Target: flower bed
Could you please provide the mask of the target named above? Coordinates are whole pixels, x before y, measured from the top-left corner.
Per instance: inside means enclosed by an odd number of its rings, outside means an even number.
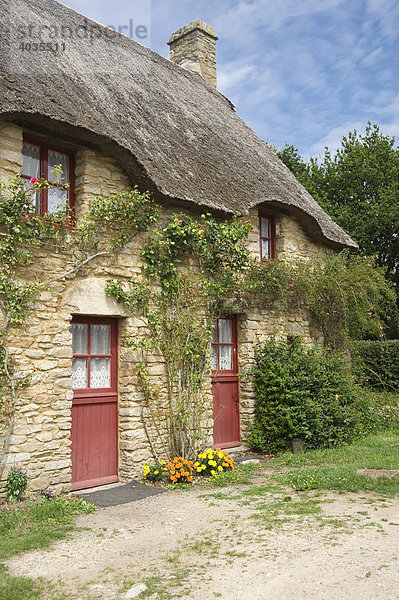
[[[234,461],[227,451],[219,448],[215,450],[209,449],[204,452],[199,454],[195,462],[178,457],[175,457],[168,462],[161,461],[151,465],[144,463],[143,478],[145,482],[157,483],[164,482],[175,484],[192,483],[194,475],[200,476],[215,477],[227,471],[234,471]]]

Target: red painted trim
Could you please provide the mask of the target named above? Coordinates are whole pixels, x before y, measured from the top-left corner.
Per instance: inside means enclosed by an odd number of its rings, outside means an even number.
[[[274,217],[270,215],[265,213],[259,212],[259,245],[260,259],[262,263],[266,261],[275,258],[275,222]],[[269,220],[269,225],[271,237],[266,237],[262,236],[262,232],[261,219],[263,218]],[[270,256],[266,257],[262,257],[262,240],[269,241],[270,243]]]
[[[218,444],[214,444],[212,445],[212,449],[220,448],[222,449],[233,448],[241,445],[241,441],[239,440],[235,441],[233,441],[226,443]]]
[[[118,474],[119,451],[118,418],[118,391],[117,387],[118,379],[118,321],[112,318],[94,317],[78,315],[72,318],[72,323],[82,323],[88,325],[88,353],[84,355],[74,355],[88,357],[90,362],[90,357],[102,356],[111,357],[111,386],[107,388],[90,388],[75,390],[72,403],[72,415],[86,414],[90,415],[92,410],[97,411],[102,409],[99,405],[103,404],[109,407],[114,416],[112,430],[115,436],[111,445],[112,449],[113,465],[111,470],[113,474],[88,480],[72,481],[72,489],[74,490],[98,486],[119,481]],[[102,355],[96,354],[90,355],[90,326],[94,324],[101,324],[110,325],[110,354]],[[71,429],[72,451],[72,459],[78,461],[73,465],[72,472],[73,476],[88,476],[91,469],[81,469],[77,456],[81,459],[83,448],[80,441],[73,451],[74,444],[83,439],[77,436],[79,429],[74,429],[75,435]],[[90,411],[84,414],[79,411]],[[74,423],[76,427],[79,421]],[[88,382],[90,381],[88,372]],[[78,448],[80,451],[76,454]]]
[[[218,366],[219,364],[219,349],[220,345],[228,345],[232,347],[232,363],[233,369],[218,371],[212,370],[212,376],[211,380],[214,394],[215,394],[215,386],[232,383],[236,384],[237,396],[231,399],[235,402],[236,407],[238,440],[230,440],[224,443],[218,442],[211,447],[216,448],[226,448],[240,446],[240,410],[239,387],[238,367],[237,328],[237,319],[236,315],[222,315],[216,320],[217,324],[217,330],[216,345],[214,342],[212,346],[217,346],[218,350],[217,354]],[[232,327],[232,339],[231,344],[219,344],[219,319],[230,319]]]
[[[74,152],[60,147],[30,138],[29,136],[24,136],[23,141],[39,148],[39,177],[46,179],[48,179],[48,151],[52,150],[68,156],[68,181],[69,185],[68,194],[68,205],[71,218],[74,219],[75,213],[75,161]],[[39,195],[39,215],[42,216],[47,213],[48,207],[48,189],[42,189]],[[28,179],[31,177],[22,174],[23,178]]]
[[[71,484],[71,488],[73,491],[81,489],[85,489],[98,486],[103,485],[119,482],[119,476],[110,476],[92,480],[82,481],[78,482],[74,482]]]
[[[117,395],[118,365],[118,332],[117,321],[111,318],[91,317],[79,316],[73,316],[72,323],[80,323],[88,325],[88,354],[77,354],[72,356],[77,357],[84,357],[88,358],[88,381],[90,381],[90,359],[98,357],[111,357],[111,386],[108,388],[96,388],[74,389],[74,398],[82,398],[94,396],[102,398]],[[90,324],[101,324],[110,325],[110,354],[90,354]]]

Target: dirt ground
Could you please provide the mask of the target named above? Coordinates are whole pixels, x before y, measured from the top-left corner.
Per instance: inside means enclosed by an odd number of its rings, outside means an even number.
[[[303,496],[288,490],[263,491],[265,472],[256,475],[252,486],[237,486],[226,488],[194,488],[189,490],[171,491],[129,504],[99,509],[93,514],[80,516],[77,521],[79,528],[69,539],[55,543],[50,549],[31,552],[11,559],[7,563],[11,573],[47,579],[56,582],[54,590],[64,592],[67,598],[117,600],[129,598],[129,589],[140,581],[148,586],[144,596],[154,599],[181,597],[196,600],[218,598],[225,600],[278,600],[286,598],[328,600],[390,600],[399,599],[399,499],[388,499],[366,494],[328,494]]]

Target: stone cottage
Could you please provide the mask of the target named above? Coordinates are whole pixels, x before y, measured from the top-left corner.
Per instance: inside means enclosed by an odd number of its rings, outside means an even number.
[[[174,33],[169,40],[171,61],[53,0],[13,0],[12,4],[1,0],[3,15],[0,91],[0,179],[48,177],[52,165],[61,164],[70,186],[68,190],[50,189],[36,197],[36,211],[41,215],[55,210],[66,200],[79,220],[93,198],[133,187],[149,191],[167,212],[182,210],[194,215],[207,211],[224,220],[244,213],[253,225],[250,241],[253,255],[263,259],[300,257],[310,260],[356,244],[326,214],[264,142],[237,116],[231,103],[216,89],[215,34],[211,27],[196,20]],[[127,278],[141,270],[140,243],[135,240],[122,253],[93,261],[72,276],[60,279],[41,294],[26,325],[12,328],[7,344],[17,370],[36,370],[35,382],[21,391],[6,455],[4,475],[13,464],[28,469],[32,488],[50,486],[58,490],[71,490],[130,479],[141,474],[143,460],[151,460],[151,452],[140,415],[142,396],[133,377],[135,354],[120,343],[125,334],[136,335],[142,323],[104,293],[107,278]],[[212,351],[219,378],[213,401],[219,417],[213,431],[215,444],[227,448],[239,445],[244,439],[255,401],[249,382],[239,383],[238,373],[252,362],[254,341],[273,335],[299,334],[310,341],[309,323],[303,315],[282,313],[272,308],[255,313],[226,315],[217,320]],[[33,281],[41,281],[49,267],[55,274],[65,272],[69,259],[64,255],[39,252],[28,276]]]

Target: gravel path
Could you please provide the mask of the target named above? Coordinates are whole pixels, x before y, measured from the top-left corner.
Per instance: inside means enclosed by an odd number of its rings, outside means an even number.
[[[94,515],[81,515],[76,522],[80,528],[70,539],[55,543],[50,549],[35,551],[10,559],[7,564],[11,573],[44,578],[58,583],[56,589],[63,590],[68,599],[81,600],[97,599],[122,600],[133,593],[132,586],[139,582],[147,584],[147,597],[154,599],[179,597],[199,600],[218,597],[224,600],[279,600],[284,598],[328,600],[392,600],[399,599],[399,500],[379,498],[364,494],[325,494],[311,498],[305,505],[317,509],[320,500],[321,514],[290,514],[301,510],[297,501],[304,497],[290,492],[290,497],[279,492],[262,494],[259,486],[257,495],[244,495],[249,486],[221,489],[200,488],[181,491],[172,491],[125,505],[98,509]],[[263,476],[258,476],[254,485],[262,486]]]

